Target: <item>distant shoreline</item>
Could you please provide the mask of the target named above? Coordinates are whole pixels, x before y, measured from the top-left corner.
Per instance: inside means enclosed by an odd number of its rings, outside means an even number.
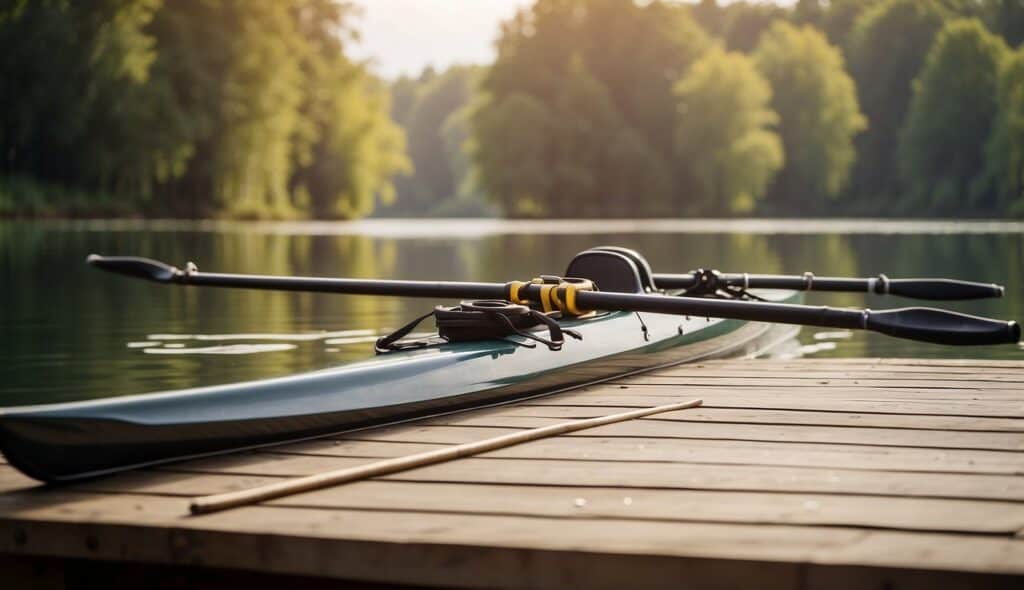
[[[250,221],[117,218],[113,219],[69,219],[46,218],[31,220],[0,220],[0,223],[28,223],[35,226],[76,231],[130,232],[135,231],[164,232],[241,232],[254,234],[327,236],[334,235],[361,235],[398,238],[435,239],[516,235],[660,234],[749,234],[758,235],[791,234],[995,234],[1024,233],[1024,220],[997,220],[826,218],[801,219],[787,218],[593,219],[553,219],[547,220],[480,218],[387,218],[350,221]]]

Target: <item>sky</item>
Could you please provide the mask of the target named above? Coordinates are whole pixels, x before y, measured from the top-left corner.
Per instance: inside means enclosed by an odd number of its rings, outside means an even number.
[[[494,60],[494,44],[500,23],[514,15],[517,9],[531,5],[534,0],[354,0],[363,13],[356,23],[361,35],[361,42],[352,49],[351,57],[371,60],[374,72],[388,80],[403,75],[417,76],[427,64],[442,70],[452,64],[484,64]],[[796,0],[773,0],[777,4],[791,5]],[[723,4],[734,0],[719,0]]]
[[[351,52],[352,58],[372,60],[374,72],[390,80],[403,74],[417,75],[428,63],[442,69],[456,63],[486,63],[492,61],[494,56],[493,42],[497,36],[499,23],[513,16],[518,8],[532,4],[532,0],[355,0],[364,13],[356,23],[362,40]]]

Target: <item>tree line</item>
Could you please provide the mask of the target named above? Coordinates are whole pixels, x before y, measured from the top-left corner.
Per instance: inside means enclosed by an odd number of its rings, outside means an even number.
[[[190,216],[354,218],[369,215],[502,215],[516,217],[646,217],[720,215],[1024,216],[1024,4],[1017,0],[801,0],[789,7],[754,2],[594,0],[538,0],[499,27],[494,64],[450,68],[384,83],[344,54],[356,37],[350,4],[332,0],[95,0],[13,0],[0,9],[0,75],[11,91],[0,94],[0,214],[132,214]]]
[[[18,214],[143,214],[181,216],[282,217],[359,217],[372,212],[375,200],[392,198],[394,174],[409,170],[402,131],[390,120],[387,87],[344,54],[352,37],[350,6],[330,0],[97,0],[84,3],[66,0],[15,0],[0,7],[0,77],[6,87],[0,98],[0,210]]]
[[[1024,51],[1015,49],[1024,37],[1024,3],[1006,0],[803,0],[791,8],[741,2],[724,5],[705,0],[694,6],[609,0],[540,0],[502,27],[496,62],[484,72],[470,117],[474,131],[469,147],[483,192],[514,216],[658,216],[744,214],[789,215],[1024,215],[1024,118]]]

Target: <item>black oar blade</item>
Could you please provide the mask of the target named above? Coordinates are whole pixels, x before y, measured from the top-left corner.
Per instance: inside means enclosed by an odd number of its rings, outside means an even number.
[[[1002,297],[1005,289],[999,285],[964,281],[949,279],[896,279],[888,281],[888,294],[927,300],[965,300]]]
[[[86,263],[101,269],[118,274],[160,282],[170,282],[180,271],[176,268],[159,261],[140,257],[106,257],[96,254],[92,254],[87,257]]]
[[[868,313],[865,328],[877,332],[896,337],[947,345],[984,345],[1016,343],[1021,339],[1020,327],[1015,321],[1004,321],[931,308],[905,308]]]

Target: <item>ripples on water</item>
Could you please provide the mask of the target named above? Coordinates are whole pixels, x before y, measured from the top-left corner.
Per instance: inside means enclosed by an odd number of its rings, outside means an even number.
[[[892,277],[945,276],[1006,284],[1006,299],[941,305],[966,312],[1008,318],[1024,316],[1024,287],[1021,280],[1024,225],[1013,222],[941,222],[694,220],[548,222],[481,220],[405,221],[386,220],[345,223],[240,223],[118,220],[33,223],[0,222],[0,393],[0,405],[47,402],[164,390],[282,375],[334,366],[372,357],[373,340],[443,301],[173,287],[145,283],[98,272],[82,263],[88,253],[142,255],[181,265],[190,259],[206,271],[384,278],[504,281],[561,272],[574,253],[594,245],[613,244],[639,249],[660,272],[679,272],[702,266],[737,272],[798,273],[810,270],[819,275],[870,276],[883,272]],[[945,348],[877,336],[810,329],[779,355],[1024,358],[1020,347]],[[910,300],[854,294],[812,294],[808,302],[840,306],[899,307],[919,304]]]

